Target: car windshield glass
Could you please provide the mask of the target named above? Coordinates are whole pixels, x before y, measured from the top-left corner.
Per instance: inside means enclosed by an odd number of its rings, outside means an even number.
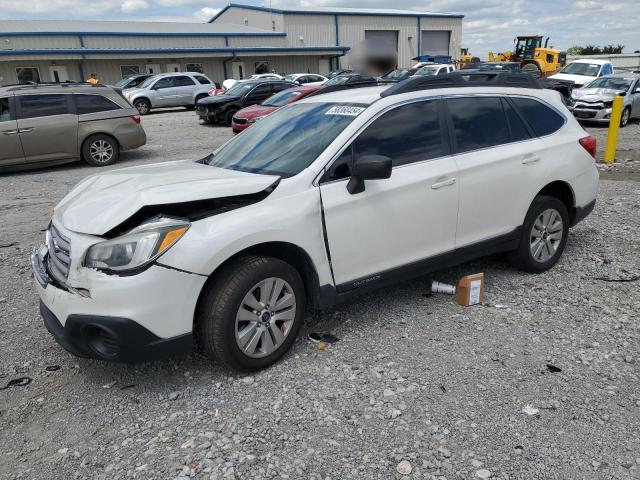
[[[410,75],[411,71],[408,69],[398,69],[388,73],[388,74],[383,77],[385,78],[404,78]]]
[[[577,75],[588,76],[596,76],[600,69],[601,65],[597,64],[581,63],[576,63],[569,64],[563,68],[560,72],[561,73]]]
[[[256,84],[252,83],[237,82],[237,83],[233,85],[230,89],[226,91],[226,94],[231,95],[235,95],[240,96],[252,89],[255,85]]]
[[[262,105],[267,106],[279,107],[284,105],[292,101],[301,95],[301,91],[295,91],[285,90],[276,94],[264,101]]]
[[[340,103],[297,103],[283,108],[253,125],[249,133],[236,136],[204,160],[206,163],[217,167],[253,173],[277,175],[287,177],[296,175],[309,166],[324,150],[366,107],[365,105]]]
[[[121,80],[114,84],[114,87],[121,88],[131,81],[132,79],[132,77],[128,77]]]
[[[346,84],[351,77],[352,76],[345,76],[339,75],[327,81],[324,85],[328,87],[329,86],[333,86],[342,85]]]
[[[298,75],[293,74],[289,74],[284,77],[284,79],[288,81],[295,82],[295,81],[298,76]]]
[[[595,80],[588,84],[585,88],[599,88],[616,90],[623,91],[627,91],[630,87],[633,82],[633,79],[621,78],[599,78]]]
[[[422,76],[432,76],[436,75],[438,71],[438,67],[421,67],[415,74],[415,75]]]
[[[145,80],[140,86],[140,88],[145,88],[150,86],[156,79],[155,75]]]

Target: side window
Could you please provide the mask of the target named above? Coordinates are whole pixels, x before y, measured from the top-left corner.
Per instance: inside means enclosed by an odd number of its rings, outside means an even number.
[[[174,78],[176,77],[163,77],[156,82],[153,87],[154,90],[168,88],[170,88],[174,86]]]
[[[77,114],[80,115],[108,111],[118,110],[122,108],[112,101],[100,95],[76,94],[74,96],[76,103]]]
[[[508,102],[507,100],[503,98],[502,102],[507,118],[509,125],[511,136],[511,141],[516,142],[526,140],[531,138],[528,130],[518,114],[514,109]]]
[[[323,177],[321,182],[328,182],[336,180],[349,178],[351,175],[351,165],[353,153],[353,144],[344,150],[341,154],[331,165]]]
[[[256,96],[267,95],[271,93],[271,85],[269,84],[261,84],[263,85],[259,85],[252,90],[250,94],[252,96]]]
[[[206,84],[204,85],[211,84],[211,81],[205,77],[203,76],[195,76],[195,79],[201,84]]]
[[[443,156],[444,152],[437,101],[426,101],[404,105],[387,112],[377,119],[360,134],[354,143],[355,155],[359,156],[367,154],[383,155],[392,159],[394,167]]]
[[[272,91],[277,93],[278,92],[289,89],[289,88],[293,87],[293,85],[285,83],[276,83],[272,84]]]
[[[22,95],[18,97],[20,103],[21,117],[22,119],[66,114],[70,113],[68,107],[68,96],[64,94],[37,94],[35,95]]]
[[[176,77],[175,78],[175,86],[178,87],[192,86],[196,84],[195,83],[190,77],[186,76],[178,76]]]
[[[549,107],[536,100],[525,98],[513,97],[512,99],[518,110],[537,136],[546,136],[560,129],[565,124],[565,119],[558,113]]]
[[[447,104],[454,130],[454,138],[458,153],[481,149],[503,144],[510,142],[510,135],[505,114],[499,97],[468,97],[466,98],[452,98],[447,100]]]
[[[9,98],[7,97],[1,97],[0,100],[0,122],[3,122],[8,121],[11,119],[11,115],[9,107]]]

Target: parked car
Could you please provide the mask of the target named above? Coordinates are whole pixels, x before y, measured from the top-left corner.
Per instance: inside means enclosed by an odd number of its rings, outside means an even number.
[[[580,88],[595,79],[602,76],[614,74],[614,69],[612,65],[608,60],[594,59],[577,59],[568,64],[564,67],[556,74],[552,75],[548,78],[565,83],[573,84],[573,88]]]
[[[297,74],[290,74],[285,76],[284,79],[288,81],[296,83],[302,85],[321,85],[329,79],[324,76],[318,74],[302,73]]]
[[[110,87],[68,83],[36,84],[0,87],[0,169],[12,170],[54,165],[83,159],[92,166],[103,166],[110,165],[117,161],[121,150],[138,148],[146,143],[146,136],[137,111],[119,94]]]
[[[326,81],[322,86],[323,88],[309,95],[317,95],[341,90],[378,85],[378,81],[373,77],[355,72],[351,72],[338,75]]]
[[[391,82],[398,82],[410,77],[414,75],[418,70],[418,68],[400,68],[391,71],[384,75],[379,78],[380,81],[388,83]]]
[[[233,116],[231,126],[234,133],[239,133],[278,109],[291,103],[298,101],[312,93],[321,89],[322,85],[312,85],[290,88],[277,93],[260,104],[253,105],[240,110]]]
[[[147,79],[137,88],[124,90],[123,94],[130,103],[135,106],[141,115],[147,115],[153,108],[182,106],[192,110],[198,100],[208,96],[208,91],[215,87],[214,83],[202,73],[196,72],[182,72],[178,73],[168,73],[155,75]]]
[[[249,106],[259,104],[276,93],[299,85],[282,80],[268,80],[251,80],[239,82],[223,94],[201,98],[197,103],[196,113],[204,123],[215,123],[222,122],[227,125],[231,125],[232,119],[236,112]]]
[[[582,120],[609,123],[612,109],[613,99],[621,94],[624,98],[622,115],[620,125],[624,128],[631,118],[640,118],[640,74],[634,73],[620,73],[597,78],[582,88],[573,90],[572,97],[574,101],[572,110],[575,117]]]
[[[277,80],[281,80],[285,78],[275,73],[265,73],[263,74],[254,74],[247,78],[238,80],[236,79],[228,79],[224,80],[222,85],[226,90],[230,89],[234,85],[239,82],[244,82],[250,80],[266,79]]]
[[[433,76],[446,74],[455,71],[455,66],[448,64],[430,64],[418,68],[414,75],[419,76]]]
[[[512,72],[516,73],[521,71],[521,67],[520,63],[514,62],[471,62],[463,65],[461,70],[486,71],[505,71]]]
[[[288,351],[302,326],[307,308],[326,308],[363,292],[503,250],[514,265],[528,272],[544,272],[555,265],[565,248],[569,230],[594,208],[599,178],[594,159],[596,144],[565,107],[557,92],[539,88],[528,74],[508,74],[527,78],[507,81],[473,81],[463,90],[461,77],[449,79],[450,88],[443,88],[442,78],[415,77],[389,87],[362,88],[310,97],[282,108],[255,124],[249,134],[237,135],[207,157],[194,161],[169,162],[111,171],[83,180],[55,207],[45,243],[31,258],[42,315],[49,331],[70,353],[111,361],[132,361],[191,348],[195,342],[203,353],[239,370],[256,370],[274,363]]]
[[[330,79],[336,77],[336,76],[345,74],[354,73],[354,71],[350,69],[340,69],[332,71],[326,76]]]
[[[208,95],[211,96],[220,94],[225,92],[226,90],[222,87],[220,83],[216,82],[214,84],[214,88],[213,88],[208,91]]]
[[[126,89],[135,88],[141,85],[144,81],[153,76],[152,74],[140,74],[127,77],[115,83],[112,87],[117,91],[121,92]]]

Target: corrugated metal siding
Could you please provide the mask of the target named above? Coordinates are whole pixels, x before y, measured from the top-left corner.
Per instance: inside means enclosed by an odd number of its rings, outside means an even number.
[[[229,26],[228,30],[233,31],[233,25],[245,26],[264,29],[264,30],[273,31],[273,22],[275,22],[275,31],[279,32],[283,32],[283,15],[281,14],[231,7],[225,11],[222,15],[215,20],[214,24]]]
[[[284,29],[290,46],[296,47],[323,46],[335,46],[335,20],[333,15],[310,15],[286,14]],[[304,40],[299,40],[301,36]]]
[[[159,64],[162,72],[167,72],[167,64],[172,63],[177,63],[181,65],[181,70],[185,72],[187,63],[200,63],[203,67],[203,73],[214,81],[221,82],[224,78],[223,72],[222,59],[204,58],[153,58],[142,60],[139,57],[134,59],[102,60],[88,60],[83,63],[83,68],[84,72],[87,76],[91,73],[96,73],[99,80],[103,83],[112,84],[121,79],[121,71],[120,67],[126,65],[138,65],[140,73],[145,73],[145,64]]]
[[[79,48],[81,45],[79,37],[75,35],[53,36],[15,36],[3,38],[0,32],[0,49],[5,50],[37,49],[50,48]]]
[[[265,47],[269,46],[282,47],[288,46],[285,37],[262,37],[258,38],[254,37],[229,37],[229,46],[240,47]]]
[[[449,54],[456,58],[458,58],[460,54],[462,31],[462,19],[458,18],[421,18],[421,29],[424,31],[451,31],[450,37]]]
[[[46,62],[33,61],[25,60],[27,61],[11,62],[0,62],[0,78],[1,76],[0,85],[14,84],[18,82],[16,71],[16,68],[33,67],[38,68],[41,81],[46,82],[53,81],[50,74],[49,67],[52,66],[50,61]],[[66,62],[56,61],[56,66],[66,66],[70,80],[81,80],[80,73],[77,62]]]
[[[153,36],[147,37],[113,36],[84,36],[84,43],[86,48],[186,48],[221,48],[225,46],[225,42],[223,37],[157,37]],[[260,42],[260,39],[253,38],[254,43]]]
[[[275,69],[279,74],[300,73],[304,73],[308,72],[315,73],[319,72],[319,61],[322,56],[306,56],[267,56],[263,57],[251,56],[241,56],[236,60],[244,62],[246,74],[249,75],[253,74],[255,70],[255,63],[268,61],[270,69]],[[228,75],[231,76],[230,62],[228,63]]]

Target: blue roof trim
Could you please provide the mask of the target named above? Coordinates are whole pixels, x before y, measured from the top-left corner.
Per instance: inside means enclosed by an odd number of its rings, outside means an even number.
[[[282,32],[274,32],[266,31],[261,33],[257,32],[230,32],[226,33],[222,32],[205,32],[201,33],[193,32],[186,32],[182,33],[172,32],[112,32],[70,31],[66,32],[56,31],[44,31],[42,32],[1,32],[0,36],[7,37],[14,37],[25,36],[29,37],[48,36],[93,36],[116,37],[124,36],[139,37],[261,37],[265,36],[272,37],[286,37],[286,33]]]
[[[231,3],[224,7],[207,22],[211,23],[214,21],[230,8],[234,7],[271,13],[286,14],[331,15],[360,16],[388,16],[411,17],[451,18],[464,18],[463,14],[440,14],[415,11],[404,13],[393,13],[367,12],[363,8],[363,12],[349,12],[328,10],[324,11],[314,11],[290,9],[282,9]]]
[[[95,54],[113,55],[116,54],[142,54],[165,53],[230,53],[232,54],[246,52],[262,52],[266,53],[273,52],[319,52],[324,51],[345,53],[351,49],[349,47],[339,46],[328,46],[326,47],[237,47],[215,48],[171,48],[164,49],[160,48],[154,49],[96,49],[92,48],[70,49],[31,49],[9,50],[0,50],[0,56],[23,55],[54,55],[58,54],[63,55],[76,54],[80,55]]]

